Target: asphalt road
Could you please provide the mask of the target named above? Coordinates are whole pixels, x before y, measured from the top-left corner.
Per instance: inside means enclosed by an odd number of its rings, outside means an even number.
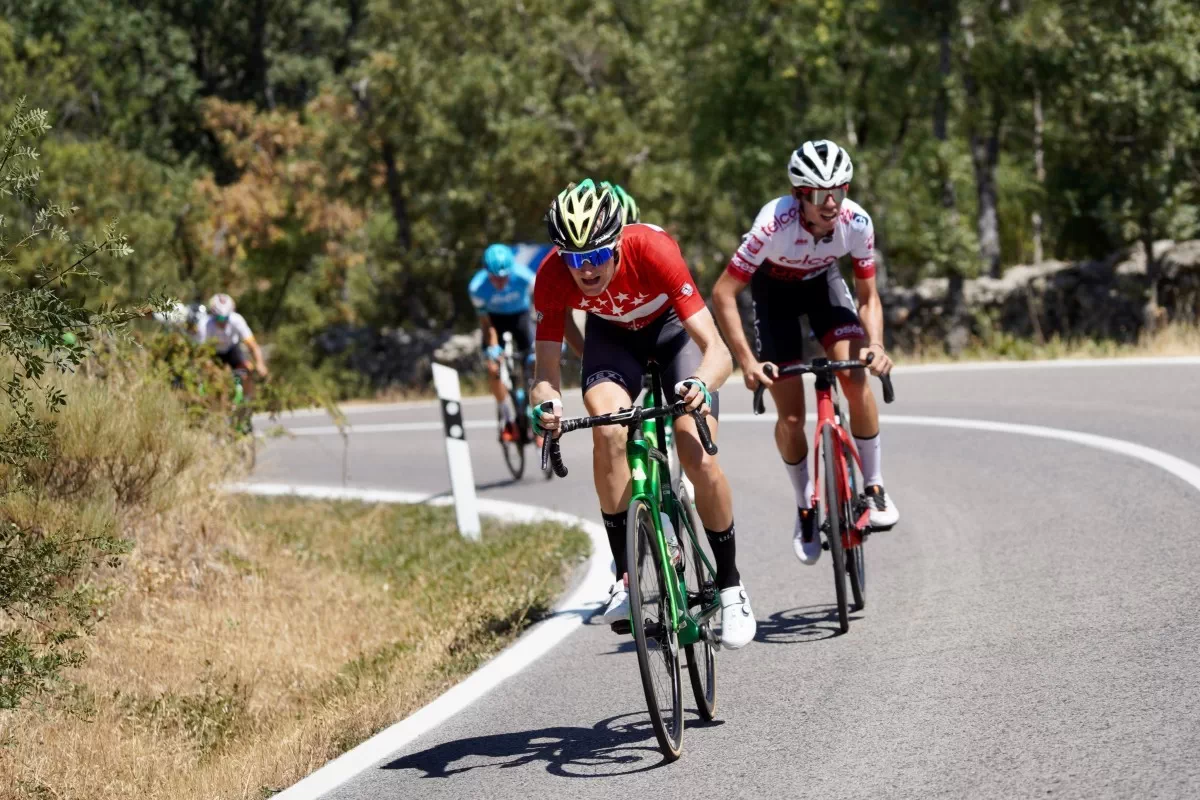
[[[869,596],[847,635],[835,637],[829,559],[807,568],[792,557],[793,492],[772,446],[770,424],[729,420],[720,431],[721,460],[734,488],[740,568],[759,620],[758,639],[744,650],[718,654],[718,722],[703,724],[690,712],[681,760],[664,766],[646,716],[631,639],[614,636],[604,625],[586,625],[533,665],[463,712],[333,792],[327,798],[580,798],[717,796],[847,798],[876,797],[1200,797],[1200,492],[1155,465],[1072,443],[1004,433],[905,425],[883,426],[885,480],[903,515],[899,527],[868,544]],[[1200,464],[1200,366],[1173,365],[898,374],[891,414],[943,416],[1050,426],[1130,440]],[[449,486],[439,424],[432,405],[352,410],[348,451],[337,434],[312,434],[330,423],[318,415],[284,420],[300,436],[272,441],[260,456],[256,480],[406,489],[439,493]],[[468,430],[480,493],[597,518],[587,433],[570,435],[563,449],[571,476],[545,484],[537,474],[510,483],[491,429]],[[750,396],[739,383],[722,393],[723,412],[750,412]],[[467,419],[490,420],[495,408],[485,400],[466,405]],[[583,413],[577,398],[567,398],[567,415]]]

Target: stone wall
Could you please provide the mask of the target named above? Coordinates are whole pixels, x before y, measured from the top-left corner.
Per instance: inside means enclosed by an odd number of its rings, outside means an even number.
[[[963,311],[955,318],[948,304],[949,279],[926,279],[914,287],[893,287],[884,293],[883,300],[889,346],[909,349],[917,345],[946,344],[952,351],[963,344],[967,335],[985,339],[995,331],[1023,338],[1047,339],[1056,335],[1066,338],[1108,338],[1126,341],[1134,340],[1147,324],[1150,282],[1141,246],[1104,260],[1072,263],[1054,262],[1008,268],[1000,279],[982,278],[963,282]],[[1166,240],[1155,244],[1155,253],[1160,262],[1159,319],[1196,323],[1200,318],[1200,240],[1177,243]]]
[[[948,306],[949,279],[927,279],[912,287],[890,287],[882,294],[889,348],[911,349],[917,346],[944,346],[955,352],[973,336],[985,340],[996,331],[1029,339],[1068,338],[1106,338],[1133,341],[1146,325],[1149,288],[1145,259],[1139,246],[1103,261],[1053,262],[1008,268],[1000,279],[983,278],[964,281],[962,311],[955,317]],[[377,387],[428,385],[434,360],[467,372],[480,369],[478,329],[461,335],[450,331],[334,329],[319,336],[317,344],[325,355],[342,356]],[[1159,301],[1166,320],[1200,323],[1200,239],[1179,243],[1163,241],[1154,246],[1161,265]],[[564,377],[574,381],[578,375],[578,362],[572,361],[564,366]],[[744,292],[743,318],[750,325],[749,292]]]

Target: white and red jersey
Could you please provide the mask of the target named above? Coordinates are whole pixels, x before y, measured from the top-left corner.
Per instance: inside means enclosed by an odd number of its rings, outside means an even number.
[[[571,310],[578,309],[630,330],[642,329],[673,307],[681,321],[707,307],[674,239],[659,227],[646,224],[626,225],[621,234],[620,262],[608,287],[597,297],[584,296],[556,248],[547,255],[538,269],[534,292],[537,325],[536,340],[562,342],[566,314]]]
[[[773,278],[788,280],[804,280],[822,274],[847,253],[852,257],[855,278],[867,279],[875,276],[873,221],[863,208],[849,199],[843,200],[839,215],[830,234],[818,240],[802,223],[800,202],[790,194],[774,200],[764,206],[727,267],[727,272],[744,282],[749,282],[756,272],[764,270]]]

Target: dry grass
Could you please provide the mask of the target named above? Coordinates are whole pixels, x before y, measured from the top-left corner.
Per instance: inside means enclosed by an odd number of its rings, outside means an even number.
[[[98,577],[119,586],[119,595],[86,646],[89,661],[70,676],[75,689],[38,707],[0,716],[0,798],[258,798],[294,782],[331,758],[412,711],[515,637],[563,588],[565,573],[587,550],[584,534],[554,526],[486,527],[482,544],[465,543],[454,531],[451,510],[243,499],[222,496],[209,488],[233,460],[202,433],[188,429],[169,395],[147,385],[132,393],[90,385],[71,387],[73,402],[63,419],[61,456],[42,473],[43,493],[7,499],[4,513],[23,519],[99,517],[136,541],[134,550],[117,571]]]
[[[957,361],[1008,360],[1031,360],[1073,358],[1096,358],[1158,356],[1194,356],[1200,354],[1200,326],[1192,324],[1172,323],[1153,334],[1143,334],[1136,342],[1125,343],[1110,339],[1066,339],[1056,336],[1043,343],[1002,334],[994,334],[988,341],[973,340],[958,358],[954,358],[946,354],[940,343],[934,343],[896,354],[896,363],[940,363]]]

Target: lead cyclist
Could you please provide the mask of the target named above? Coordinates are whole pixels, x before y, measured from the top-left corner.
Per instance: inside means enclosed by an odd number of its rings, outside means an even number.
[[[783,365],[803,361],[800,315],[808,315],[812,330],[832,360],[871,359],[869,370],[877,375],[888,375],[893,365],[883,345],[883,314],[875,277],[873,224],[865,209],[846,197],[854,174],[849,153],[830,140],[807,141],[791,155],[788,171],[792,191],[764,206],[713,290],[713,304],[717,319],[741,367],[746,386],[753,391],[760,383],[769,387],[777,408],[775,441],[794,489],[798,513],[793,535],[793,551],[804,564],[815,564],[821,554],[821,544],[811,506],[814,490],[808,462],[803,381],[792,379],[774,381],[765,373],[767,365]],[[839,383],[850,408],[851,428],[860,455],[872,526],[881,529],[893,527],[900,518],[896,506],[884,490],[877,404],[863,370],[839,371]],[[746,340],[735,297],[750,286],[754,303],[755,349]],[[851,294],[837,266],[838,259],[849,254],[853,261],[855,292]]]

